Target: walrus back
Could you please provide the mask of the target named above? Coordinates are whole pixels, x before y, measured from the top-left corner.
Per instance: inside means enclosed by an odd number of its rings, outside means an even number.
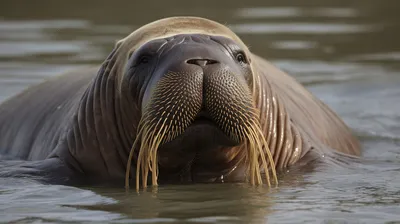
[[[88,85],[95,75],[98,67],[65,74],[58,77],[52,78],[38,85],[29,88],[17,95],[12,97],[0,105],[0,153],[7,156],[25,160],[40,160],[47,157],[59,142],[68,127],[69,121],[74,114],[81,98]]]

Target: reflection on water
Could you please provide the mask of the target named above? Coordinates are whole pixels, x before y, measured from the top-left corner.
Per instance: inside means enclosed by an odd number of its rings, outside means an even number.
[[[19,179],[0,179],[0,211],[2,223],[18,220],[23,223],[29,223],[38,220],[50,221],[52,220],[75,221],[105,221],[122,217],[121,215],[108,213],[101,211],[89,211],[81,212],[69,206],[98,203],[104,204],[115,203],[116,201],[110,198],[103,197],[91,191],[78,189],[73,187],[51,185],[46,186],[25,180]]]
[[[305,17],[327,17],[338,18],[355,17],[359,15],[359,14],[355,8],[325,7],[303,8],[297,7],[258,7],[254,8],[242,8],[237,10],[237,16],[243,18],[289,18],[294,17],[292,18]]]
[[[287,33],[294,34],[328,34],[347,33],[345,34],[354,33],[369,32],[374,28],[367,26],[358,25],[342,24],[332,24],[310,23],[284,23],[286,24],[279,23],[275,24],[253,23],[246,24],[240,24],[229,26],[234,30],[239,33],[246,34],[264,34],[279,33],[283,34]]]
[[[20,223],[43,222],[104,222],[127,223],[138,222],[157,223],[182,221],[203,223],[214,222],[230,223],[241,222],[261,223],[266,222],[320,222],[324,221],[378,223],[400,220],[399,210],[400,196],[400,105],[397,101],[400,97],[400,16],[398,12],[399,2],[394,0],[377,1],[371,0],[340,1],[322,0],[292,1],[288,0],[258,1],[211,1],[191,2],[180,0],[174,1],[135,3],[126,0],[104,1],[3,0],[0,5],[0,101],[48,77],[81,67],[101,63],[117,41],[139,26],[159,18],[175,15],[196,15],[214,19],[229,26],[242,37],[252,51],[265,57],[294,76],[315,94],[340,114],[362,140],[365,162],[352,164],[348,167],[319,167],[311,173],[293,169],[283,175],[279,189],[253,188],[239,184],[164,186],[137,194],[133,192],[125,193],[123,189],[79,188],[60,186],[47,186],[20,179],[0,179],[0,222],[16,221]]]

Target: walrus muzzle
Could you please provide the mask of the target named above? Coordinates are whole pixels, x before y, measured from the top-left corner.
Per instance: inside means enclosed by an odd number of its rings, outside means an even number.
[[[153,55],[146,54],[134,55],[138,60],[137,64],[156,63],[144,92],[142,103],[142,116],[139,126],[139,133],[132,149],[131,154],[136,144],[140,144],[137,165],[136,183],[139,187],[139,176],[141,176],[143,188],[147,186],[147,176],[151,170],[153,186],[157,184],[159,156],[158,151],[166,150],[164,146],[183,139],[195,144],[197,138],[203,141],[212,141],[212,145],[241,146],[247,152],[240,155],[247,161],[251,183],[262,183],[260,172],[259,160],[261,160],[269,185],[268,163],[265,157],[266,153],[275,178],[274,163],[259,127],[258,115],[253,102],[251,86],[252,80],[251,70],[246,68],[245,64],[249,61],[241,50],[230,51],[225,47],[230,40],[230,45],[235,45],[233,41],[223,37],[212,37],[204,35],[178,35],[171,38],[155,41],[159,46]],[[155,43],[144,44],[144,48],[154,47]],[[192,153],[188,147],[187,154]],[[129,169],[127,175],[127,184],[129,176]]]

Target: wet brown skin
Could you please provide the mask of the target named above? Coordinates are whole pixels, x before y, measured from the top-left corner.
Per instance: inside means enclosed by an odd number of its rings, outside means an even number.
[[[162,143],[159,149],[159,183],[168,183],[220,181],[221,174],[225,181],[244,181],[244,174],[239,161],[244,157],[243,142],[240,134],[224,126],[227,122],[220,118],[221,114],[236,111],[225,118],[233,119],[237,123],[250,118],[249,111],[255,108],[258,112],[262,130],[274,157],[278,169],[289,167],[307,157],[319,157],[323,155],[360,155],[360,145],[349,129],[337,115],[292,78],[249,51],[239,38],[224,26],[208,20],[192,17],[176,17],[154,22],[139,29],[119,42],[100,68],[77,71],[49,80],[10,99],[0,106],[0,153],[26,161],[21,167],[29,167],[29,174],[40,176],[48,181],[68,184],[77,180],[122,184],[129,152],[138,132],[139,122],[145,113],[168,102],[175,102],[187,117],[178,119],[183,128],[179,133]],[[180,75],[166,84],[182,102],[167,96],[157,85],[170,74]],[[21,176],[26,169],[0,170],[0,176]],[[171,121],[178,120],[150,113],[153,120],[165,119]],[[211,97],[219,97],[217,101]]]

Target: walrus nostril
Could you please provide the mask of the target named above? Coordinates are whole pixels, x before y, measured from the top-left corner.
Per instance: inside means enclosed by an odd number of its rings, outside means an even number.
[[[186,63],[191,64],[197,65],[203,67],[207,65],[220,63],[218,61],[210,59],[189,59],[191,60],[187,60]]]

